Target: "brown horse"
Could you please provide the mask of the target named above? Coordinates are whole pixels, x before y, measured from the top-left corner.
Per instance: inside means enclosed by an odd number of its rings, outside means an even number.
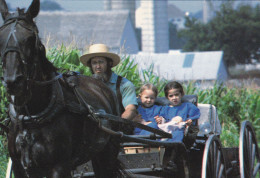
[[[5,0],[0,0],[0,8],[4,23],[0,28],[0,47],[3,72],[2,81],[10,97],[10,103],[9,114],[11,118],[11,122],[8,133],[8,148],[13,164],[13,170],[15,177],[22,178],[27,177],[31,177],[35,178],[42,177],[62,178],[71,177],[71,171],[77,166],[91,159],[96,177],[124,177],[128,176],[122,167],[117,157],[119,148],[119,140],[115,137],[109,135],[100,129],[100,125],[114,130],[118,127],[116,123],[111,123],[104,119],[98,119],[91,114],[92,112],[101,111],[115,115],[118,115],[118,108],[113,94],[110,89],[101,82],[89,77],[78,75],[71,76],[58,74],[56,68],[46,59],[45,48],[38,37],[38,30],[33,20],[38,14],[40,4],[39,0],[34,0],[26,12],[22,9],[18,8],[15,13],[9,13]]]

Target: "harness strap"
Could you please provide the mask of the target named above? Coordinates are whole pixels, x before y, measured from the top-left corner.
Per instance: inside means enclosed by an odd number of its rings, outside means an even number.
[[[88,117],[92,120],[98,123],[99,127],[101,128],[100,118],[101,119],[105,119],[116,122],[122,123],[128,125],[133,126],[149,131],[167,138],[171,138],[172,136],[172,135],[168,133],[161,130],[155,129],[151,127],[145,125],[129,120],[121,118],[121,117],[106,113],[105,111],[101,110],[100,109],[97,113],[94,108],[85,101],[81,94],[77,85],[75,85],[73,86],[76,97],[77,96],[79,103],[78,102],[78,107],[75,105],[76,103],[72,104],[74,105],[73,108],[79,108],[76,112],[79,113],[80,111],[83,115],[83,113],[88,113]],[[73,110],[71,107],[71,111]]]
[[[185,152],[186,154],[186,148],[183,142],[172,142],[157,140],[152,140],[144,138],[137,137],[139,136],[137,135],[127,135],[121,132],[116,132],[112,130],[108,129],[104,127],[101,127],[102,130],[107,133],[116,137],[119,137],[122,141],[129,142],[143,143],[152,146],[159,146],[157,147],[163,146],[168,148],[172,148],[181,147],[180,151],[183,153]]]
[[[51,84],[59,79],[63,77],[63,74],[60,74],[56,76],[51,79],[52,80],[46,81],[39,81],[33,80],[34,83],[38,85],[43,86]]]
[[[23,122],[25,122],[29,124],[42,124],[48,122],[49,122],[54,118],[55,114],[56,114],[61,111],[65,107],[65,103],[62,89],[60,84],[58,80],[56,80],[56,82],[52,84],[52,93],[50,101],[47,107],[41,112],[35,115],[30,115],[28,114],[27,116],[23,115],[17,115],[17,114],[14,108],[14,105],[11,104],[9,110],[9,114],[12,120],[13,119],[17,119]]]
[[[95,113],[94,112],[95,116],[108,119],[109,120],[118,122],[122,123],[136,127],[152,132],[161,136],[165,138],[172,138],[172,135],[171,134],[166,132],[162,130],[156,129],[149,126],[147,126],[143,124],[129,120],[121,118],[121,117],[106,113],[102,114],[104,113],[97,112],[99,113]]]
[[[122,102],[122,96],[120,90],[120,85],[123,78],[122,76],[118,76],[116,84],[116,92],[119,105],[120,109],[120,113],[122,114],[125,110],[123,105]]]

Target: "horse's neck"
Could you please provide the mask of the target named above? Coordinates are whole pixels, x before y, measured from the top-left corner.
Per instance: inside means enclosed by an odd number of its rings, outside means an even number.
[[[24,95],[26,97],[19,98],[15,98],[15,99],[18,103],[22,103],[24,99],[26,101],[25,106],[20,109],[21,113],[19,114],[29,115],[27,114],[33,115],[38,113],[44,110],[48,105],[51,99],[52,93],[52,84],[44,86],[36,85],[35,84],[29,89],[30,91],[28,94]],[[49,80],[51,79],[48,76]]]

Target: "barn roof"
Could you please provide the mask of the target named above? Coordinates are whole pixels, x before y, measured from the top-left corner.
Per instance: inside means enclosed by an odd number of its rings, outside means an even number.
[[[181,18],[179,17],[183,18],[185,15],[185,13],[173,4],[168,3],[168,19],[177,18]]]
[[[129,11],[115,11],[93,12],[68,12],[70,13],[56,11],[58,12],[41,12],[36,19],[37,24],[40,30],[40,36],[43,37],[49,35],[51,39],[55,40],[62,41],[61,39],[68,39],[68,41],[74,40],[78,43],[84,43],[88,44],[97,43],[104,43],[113,48],[119,48],[125,26],[129,17]]]
[[[181,81],[194,80],[221,80],[225,81],[228,75],[224,64],[222,59],[223,53],[222,51],[212,51],[208,52],[189,52],[185,53],[153,54],[140,53],[137,55],[131,55],[136,64],[137,62],[140,70],[148,68],[152,63],[154,66],[154,72],[158,75],[168,80],[177,80]]]

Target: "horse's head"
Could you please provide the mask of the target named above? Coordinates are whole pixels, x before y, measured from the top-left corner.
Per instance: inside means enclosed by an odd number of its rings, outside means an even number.
[[[18,8],[16,12],[12,13],[9,12],[6,2],[4,0],[0,0],[0,9],[4,22],[0,29],[0,43],[1,61],[3,72],[3,78],[2,76],[3,83],[6,87],[8,93],[12,95],[19,96],[23,94],[28,88],[28,83],[36,77],[37,73],[35,69],[37,65],[36,59],[41,51],[41,46],[43,46],[40,41],[38,35],[38,30],[33,20],[39,13],[40,4],[39,0],[34,0],[26,12],[22,9]],[[44,51],[45,54],[45,48]]]

